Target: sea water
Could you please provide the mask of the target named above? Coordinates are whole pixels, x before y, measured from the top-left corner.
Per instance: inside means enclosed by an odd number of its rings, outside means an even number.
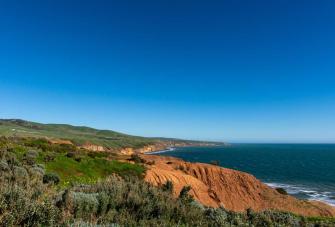
[[[190,162],[202,162],[209,163],[212,161],[219,161],[220,166],[251,173],[265,183],[274,188],[279,187],[283,188],[290,194],[300,199],[317,200],[325,202],[331,205],[335,206],[335,144],[229,144],[231,145],[202,147],[179,147],[159,153],[159,155],[178,157]]]

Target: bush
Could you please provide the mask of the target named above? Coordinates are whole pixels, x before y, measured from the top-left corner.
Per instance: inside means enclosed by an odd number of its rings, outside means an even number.
[[[177,226],[178,224],[182,226],[188,223],[193,226],[202,226],[201,223],[206,224],[206,219],[202,210],[198,206],[194,206],[190,204],[186,204],[181,200],[174,199],[171,194],[154,187],[136,178],[126,178],[125,180],[116,176],[112,176],[106,180],[95,185],[89,186],[74,187],[70,192],[64,193],[60,208],[61,207],[67,212],[75,214],[76,218],[79,218],[85,221],[96,219],[98,224],[104,224],[117,223],[122,226]]]
[[[54,160],[55,159],[55,155],[53,154],[46,154],[43,159],[44,159],[45,162],[50,162]]]
[[[38,156],[38,152],[34,151],[35,150],[31,150],[27,152],[26,152],[24,156],[24,158],[25,162],[29,165],[34,165],[37,157]]]
[[[44,175],[43,178],[43,183],[49,183],[58,184],[60,181],[60,179],[58,175],[54,173],[48,173]]]
[[[174,169],[179,170],[180,170],[184,172],[186,171],[185,167],[183,165],[179,165]]]
[[[13,169],[13,174],[16,182],[23,185],[26,185],[29,179],[29,176],[27,170],[25,168],[17,166],[16,165]]]
[[[275,190],[281,194],[286,195],[288,195],[287,191],[283,188],[276,188]]]
[[[97,198],[98,193],[89,193],[77,192],[73,192],[70,194],[71,200],[72,198],[73,209],[75,217],[84,218],[88,218],[92,217],[97,214],[97,213],[99,206],[99,202]]]
[[[9,171],[10,170],[9,166],[5,160],[1,160],[0,163],[0,171]]]
[[[16,166],[20,164],[20,163],[17,158],[15,154],[11,152],[7,152],[5,155],[5,158],[8,164],[11,168],[14,166]]]
[[[132,154],[130,160],[133,161],[135,162],[133,163],[139,164],[137,163],[142,163],[145,161],[137,154]]]
[[[45,172],[44,168],[42,168],[39,166],[35,166],[31,168],[30,167],[30,172],[34,173],[32,174],[34,175],[38,175],[36,174],[43,176],[44,176]]]
[[[181,191],[180,190],[179,196],[178,198],[182,201],[187,204],[192,202],[193,201],[193,197],[190,195],[189,194],[190,189],[191,191],[191,186],[184,186]]]
[[[58,209],[53,205],[51,200],[43,200],[33,199],[33,194],[35,194],[35,190],[26,190],[21,188],[17,186],[13,186],[7,187],[2,185],[0,192],[0,225],[3,226],[52,226],[60,222],[60,213]]]
[[[205,210],[205,214],[207,217],[209,219],[215,223],[215,226],[230,226],[230,223],[228,217],[229,217],[229,213],[223,208],[216,208],[218,209],[213,208],[209,208]]]
[[[30,151],[26,152],[25,156],[29,158],[33,158],[33,159],[37,158],[38,154],[38,152],[34,150],[28,150]]]
[[[168,191],[166,192],[172,193],[173,191],[173,183],[172,182],[168,180],[165,184],[162,185],[162,190],[164,191]]]
[[[65,155],[70,158],[74,158],[76,155],[76,153],[74,152],[69,152]]]

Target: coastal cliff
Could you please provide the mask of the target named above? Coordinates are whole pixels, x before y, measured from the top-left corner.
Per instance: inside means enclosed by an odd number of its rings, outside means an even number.
[[[168,148],[169,146],[169,144],[163,143],[157,143],[155,144],[143,146],[144,147],[135,149],[137,148],[128,147],[124,148],[119,151],[121,154],[130,155],[135,153],[139,153],[141,154],[153,152],[161,150],[164,150]]]
[[[100,145],[93,144],[88,142],[86,142],[86,143],[80,146],[79,147],[84,149],[93,151],[98,152],[103,152],[107,150],[106,148]]]
[[[189,163],[176,158],[151,155],[142,155],[141,157],[148,162],[155,164],[149,166],[144,180],[156,186],[160,186],[170,180],[174,186],[174,194],[178,195],[183,186],[189,185],[192,188],[190,192],[194,199],[206,206],[213,207],[217,207],[222,206],[229,210],[236,211],[244,211],[249,208],[251,208],[256,211],[260,211],[269,209],[287,211],[300,215],[311,216],[335,216],[335,208],[323,203],[315,201],[305,201],[297,199],[289,195],[285,195],[281,194],[274,189],[266,185],[250,174],[209,164],[197,163]]]
[[[229,210],[240,212],[250,208],[256,211],[268,210],[270,209],[275,210],[288,211],[297,214],[307,216],[320,216],[335,217],[335,208],[321,202],[315,201],[306,201],[297,199],[289,195],[285,195],[281,194],[274,189],[266,185],[254,177],[253,175],[242,172],[213,165],[201,163],[190,163],[176,158],[151,155],[146,155],[146,153],[167,149],[172,146],[188,146],[191,144],[181,143],[162,142],[140,147],[141,148],[125,147],[117,152],[125,155],[140,154],[146,163],[155,163],[147,166],[145,180],[151,184],[159,187],[169,181],[173,183],[175,196],[177,196],[183,187],[188,185],[192,188],[190,192],[194,199],[206,206],[213,207],[217,207],[222,206]],[[78,147],[88,150],[99,152],[110,151],[105,147],[88,142]],[[71,142],[64,140],[52,140],[51,143],[58,144],[70,144]]]

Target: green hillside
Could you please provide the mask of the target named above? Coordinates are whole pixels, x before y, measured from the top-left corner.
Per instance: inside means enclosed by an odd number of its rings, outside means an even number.
[[[107,148],[113,149],[117,149],[125,147],[133,147],[135,148],[161,141],[159,139],[155,139],[135,136],[128,135],[121,133],[109,130],[100,130],[88,127],[80,126],[75,126],[64,124],[44,124],[38,123],[17,119],[0,119],[0,135],[4,136],[27,137],[34,137],[43,138],[47,137],[51,139],[60,139],[69,140],[77,145],[81,145],[87,142],[94,144],[103,146]]]

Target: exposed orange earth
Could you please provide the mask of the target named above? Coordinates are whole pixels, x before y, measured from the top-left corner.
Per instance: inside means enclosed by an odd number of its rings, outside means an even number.
[[[316,201],[306,201],[297,199],[289,195],[283,195],[260,181],[252,175],[247,173],[204,163],[190,163],[177,158],[153,155],[143,153],[166,149],[166,144],[150,145],[139,149],[127,148],[122,149],[119,153],[129,155],[135,153],[141,154],[141,158],[147,162],[154,164],[146,165],[147,169],[145,179],[149,183],[156,186],[160,186],[169,181],[173,183],[175,196],[177,196],[183,187],[189,185],[191,189],[190,193],[197,201],[206,206],[213,207],[217,207],[222,206],[229,210],[240,212],[250,208],[256,211],[260,211],[269,209],[287,211],[297,214],[308,216],[320,216],[335,217],[335,207]],[[98,152],[105,151],[104,147],[88,143],[79,147]],[[51,143],[72,144],[70,141],[62,140],[52,140]]]
[[[200,163],[194,163],[186,162],[177,158],[152,155],[142,155],[141,157],[147,161],[155,164],[147,165],[148,169],[144,180],[156,186],[160,186],[170,180],[174,186],[174,195],[178,195],[183,186],[189,185],[192,188],[190,192],[197,201],[206,206],[215,207],[222,206],[229,210],[236,211],[243,211],[249,208],[258,211],[269,209],[288,211],[297,214],[308,216],[335,216],[335,208],[324,203],[315,201],[306,201],[297,199],[289,195],[285,195],[281,194],[274,189],[268,186],[257,179],[253,175],[242,172],[213,165]]]

